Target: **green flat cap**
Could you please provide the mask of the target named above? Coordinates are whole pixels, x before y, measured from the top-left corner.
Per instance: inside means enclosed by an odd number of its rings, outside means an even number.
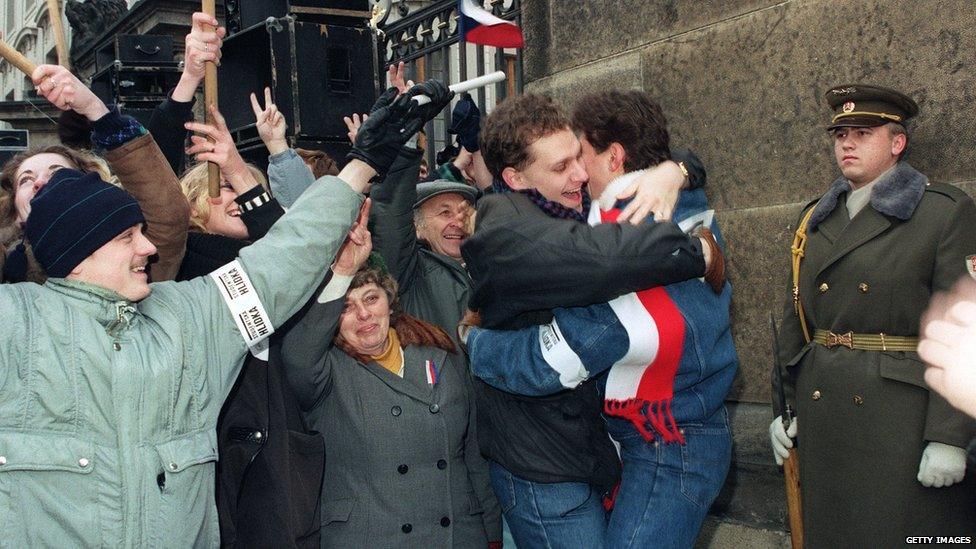
[[[904,125],[907,120],[919,113],[918,105],[908,96],[895,90],[878,86],[859,84],[849,84],[832,88],[826,92],[825,96],[828,103],[834,112],[828,131],[841,127],[874,127],[894,122]]]
[[[434,181],[417,184],[417,193],[418,197],[413,207],[415,209],[431,198],[438,195],[448,193],[454,193],[465,197],[473,206],[477,197],[477,190],[472,186],[444,179],[439,179]]]

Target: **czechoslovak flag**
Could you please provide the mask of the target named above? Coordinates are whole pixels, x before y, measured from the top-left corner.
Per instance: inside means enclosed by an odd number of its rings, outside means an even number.
[[[521,29],[513,23],[502,19],[485,10],[473,0],[458,0],[458,8],[461,37],[462,41],[501,48],[523,48],[525,44]]]

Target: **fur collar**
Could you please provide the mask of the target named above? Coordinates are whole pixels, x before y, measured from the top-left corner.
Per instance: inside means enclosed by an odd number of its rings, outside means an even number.
[[[875,184],[871,192],[870,205],[878,212],[904,221],[910,219],[922,197],[929,179],[906,162],[901,161]],[[842,176],[833,182],[827,192],[818,202],[808,224],[808,228],[812,229],[825,219],[834,210],[841,195],[850,190],[850,182]]]

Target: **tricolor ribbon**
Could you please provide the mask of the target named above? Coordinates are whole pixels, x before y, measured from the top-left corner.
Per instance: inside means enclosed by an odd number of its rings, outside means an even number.
[[[434,362],[430,360],[425,360],[425,370],[428,384],[432,386],[438,382],[438,374],[436,366]]]

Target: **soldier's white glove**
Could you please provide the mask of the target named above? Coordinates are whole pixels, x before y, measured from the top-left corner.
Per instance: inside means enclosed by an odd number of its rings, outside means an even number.
[[[924,487],[947,487],[961,481],[965,475],[966,463],[966,450],[961,448],[933,441],[928,443],[921,458],[917,479]]]
[[[792,437],[797,435],[798,426],[796,417],[792,420],[788,430],[784,429],[783,424],[782,416],[779,416],[772,421],[769,427],[770,438],[775,460],[778,465],[782,466],[785,460],[789,458],[789,450],[795,446]]]

